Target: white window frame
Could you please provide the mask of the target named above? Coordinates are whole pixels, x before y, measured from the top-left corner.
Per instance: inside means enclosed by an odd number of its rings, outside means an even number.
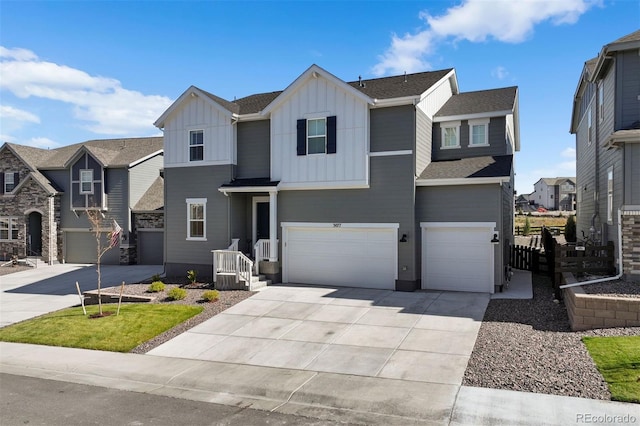
[[[82,194],[94,194],[94,170],[92,169],[80,169],[79,174],[79,193]],[[83,184],[85,183],[89,183],[90,185],[90,190],[84,190],[83,188]],[[83,180],[83,176],[88,173],[90,173],[90,181]]]
[[[4,186],[3,190],[5,194],[9,194],[13,192],[14,191],[16,186],[14,178],[14,173],[16,172],[5,172],[4,175]],[[7,185],[9,184],[9,180],[11,181],[10,184],[14,186],[11,190],[7,190]]]
[[[588,123],[587,131],[588,135],[587,136],[589,146],[592,142],[592,110],[590,105],[587,111],[587,125]]]
[[[485,147],[489,146],[489,131],[488,133],[490,118],[485,119],[469,120],[468,124],[469,128],[469,147]],[[474,139],[473,128],[477,126],[482,126],[484,134],[484,143],[474,143]]]
[[[607,172],[607,224],[613,224],[613,197],[614,187],[613,189],[614,183],[614,172],[613,167],[610,167]]]
[[[188,131],[188,161],[191,162],[204,161],[205,153],[204,143],[205,139],[205,133],[203,129],[192,129]],[[201,146],[202,150],[202,159],[192,159],[191,152],[192,154],[192,148],[196,148]],[[192,134],[202,134],[202,142],[198,144],[192,144]]]
[[[326,154],[327,150],[327,117],[319,117],[317,118],[307,118],[306,122],[307,127],[306,132],[307,156],[308,155]],[[310,126],[310,122],[323,121],[324,123],[324,134],[309,135]],[[320,138],[324,138],[323,151],[319,152],[311,152],[309,143],[311,139],[318,139]]]
[[[598,85],[598,109],[599,117],[597,121],[602,122],[604,114],[604,82],[605,81],[601,80]]]
[[[460,148],[460,127],[461,121],[457,121],[455,122],[445,122],[441,123],[441,149],[456,149]],[[445,143],[446,139],[445,137],[447,129],[455,129],[456,139],[456,145],[446,146]]]
[[[187,205],[186,224],[186,240],[193,241],[207,241],[206,232],[206,225],[207,219],[206,212],[206,208],[207,198],[189,198],[185,200]],[[203,236],[191,236],[191,223],[196,220],[203,222]],[[195,205],[202,205],[203,209],[203,215],[202,219],[195,219],[191,218],[191,208]]]
[[[15,241],[19,240],[19,235],[18,218],[14,217],[0,217],[0,241]],[[3,231],[7,233],[7,238],[2,238]],[[6,224],[6,227],[3,225]],[[15,233],[15,238],[14,235],[14,231]]]

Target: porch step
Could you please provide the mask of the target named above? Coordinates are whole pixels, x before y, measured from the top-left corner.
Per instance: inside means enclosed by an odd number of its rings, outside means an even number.
[[[248,286],[247,290],[251,291],[255,291],[266,287],[272,283],[272,281],[267,279],[262,275],[258,276],[252,276],[251,281]]]

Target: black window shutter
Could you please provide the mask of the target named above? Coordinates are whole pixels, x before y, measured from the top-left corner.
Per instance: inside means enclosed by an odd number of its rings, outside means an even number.
[[[332,154],[336,153],[337,149],[336,125],[336,116],[328,116],[327,119],[327,153]]]
[[[20,173],[16,172],[14,174],[14,188],[18,186],[19,182],[19,174]]]
[[[0,192],[3,193],[4,193],[5,188],[4,183],[4,172],[0,172],[0,188],[1,186]]]
[[[298,119],[297,122],[297,156],[306,155],[306,119]]]

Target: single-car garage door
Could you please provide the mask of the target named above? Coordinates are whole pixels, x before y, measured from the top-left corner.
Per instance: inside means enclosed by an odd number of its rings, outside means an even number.
[[[491,223],[421,223],[422,233],[422,289],[461,291],[494,293],[494,248],[491,241],[495,224]]]
[[[160,231],[143,231],[142,229],[138,229],[138,248],[139,264],[154,265],[163,265],[164,241],[164,232]]]
[[[95,234],[88,232],[79,232],[67,231],[65,234],[65,263],[96,263],[97,259],[97,251]],[[101,259],[101,264],[119,264],[119,248],[115,247],[104,253]],[[107,247],[109,243],[108,233],[102,233],[101,238],[102,247]]]
[[[361,224],[283,223],[283,282],[370,288],[394,289],[397,276],[397,264],[398,224]]]

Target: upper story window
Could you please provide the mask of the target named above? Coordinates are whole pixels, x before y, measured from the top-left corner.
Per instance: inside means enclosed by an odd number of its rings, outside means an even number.
[[[17,218],[4,217],[0,217],[0,240],[17,240],[19,235],[18,234],[18,225]]]
[[[202,161],[204,157],[204,134],[203,130],[194,130],[189,132],[189,161]]]
[[[458,148],[460,147],[460,140],[459,136],[460,122],[450,122],[448,123],[442,123],[441,126],[442,135],[441,146],[443,149]]]
[[[337,152],[337,129],[336,125],[337,121],[336,116],[328,116],[319,118],[301,119],[297,121],[297,155],[301,156],[309,154],[333,154]]]
[[[7,194],[13,192],[13,191],[17,185],[17,179],[18,173],[12,172],[5,172],[4,175],[4,193]]]
[[[488,133],[489,119],[484,119],[482,120],[469,120],[469,147],[482,146],[489,146]]]
[[[206,206],[207,198],[201,198],[199,199],[186,199],[187,207],[187,240],[206,240]]]
[[[84,169],[80,171],[80,194],[93,194],[94,190],[93,181],[93,169]]]
[[[604,112],[604,82],[600,81],[598,85],[598,106],[599,122],[603,120]]]
[[[587,134],[588,143],[591,144],[592,140],[592,116],[591,118],[592,112],[591,108],[590,106],[587,110],[587,124],[588,124],[587,128],[588,136]]]

